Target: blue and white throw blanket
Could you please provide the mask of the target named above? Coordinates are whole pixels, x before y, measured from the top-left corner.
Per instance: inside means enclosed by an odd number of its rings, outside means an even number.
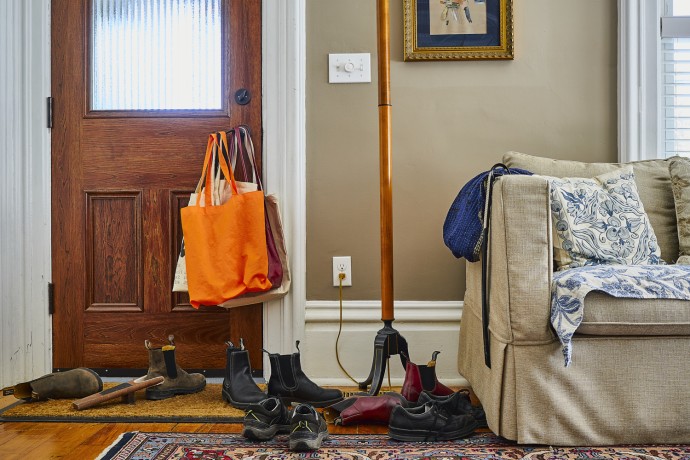
[[[572,362],[572,337],[583,319],[585,296],[592,291],[600,291],[619,298],[660,299],[671,299],[690,300],[690,266],[686,265],[597,265],[574,268],[554,273],[552,283],[551,322],[562,344],[566,367]]]

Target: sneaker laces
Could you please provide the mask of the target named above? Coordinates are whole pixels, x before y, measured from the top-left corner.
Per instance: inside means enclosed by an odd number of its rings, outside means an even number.
[[[292,430],[292,434],[293,433],[299,429],[301,428],[305,428],[311,432],[313,432],[313,430],[309,427],[308,422],[309,421],[303,420],[299,420],[297,426]]]

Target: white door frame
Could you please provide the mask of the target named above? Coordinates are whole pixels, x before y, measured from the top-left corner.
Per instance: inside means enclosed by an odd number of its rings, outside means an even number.
[[[306,59],[306,23],[305,0],[263,0],[263,109],[265,176],[266,189],[270,193],[276,193],[279,197],[290,264],[292,283],[288,295],[280,300],[264,304],[263,323],[263,345],[265,349],[274,353],[291,353],[294,349],[294,341],[303,339],[306,296],[306,111],[305,103]],[[264,373],[267,378],[270,371],[269,358],[264,355]]]
[[[0,386],[10,385],[46,373],[52,366],[52,340],[51,319],[48,313],[48,283],[51,279],[50,131],[47,126],[47,98],[50,94],[50,0],[0,0],[0,79],[0,89],[7,98],[0,98],[0,364]]]

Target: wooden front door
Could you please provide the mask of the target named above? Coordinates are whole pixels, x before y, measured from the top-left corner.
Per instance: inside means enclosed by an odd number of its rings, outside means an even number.
[[[145,369],[148,361],[144,340],[164,345],[169,334],[175,335],[178,364],[187,369],[217,369],[225,367],[225,341],[244,337],[255,368],[261,369],[262,305],[227,310],[216,307],[194,310],[185,295],[170,292],[181,241],[180,208],[185,205],[200,176],[208,133],[245,123],[251,128],[256,148],[261,149],[261,0],[52,0],[52,94],[54,98],[52,140],[52,273],[54,288],[53,344],[55,369],[79,367]],[[215,87],[209,71],[191,72],[204,59],[184,58],[203,27],[194,21],[216,13],[216,29],[198,43],[220,62]],[[209,100],[214,98],[196,88],[204,78],[217,93],[218,105],[201,109],[186,97],[195,92]],[[183,89],[167,83],[162,67],[173,73],[189,74]],[[252,100],[239,104],[234,93],[245,88]],[[159,37],[173,47],[156,48]],[[154,81],[140,83],[153,73]]]

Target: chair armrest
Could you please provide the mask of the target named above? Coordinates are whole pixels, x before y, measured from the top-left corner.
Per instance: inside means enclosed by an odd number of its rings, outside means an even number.
[[[489,255],[490,317],[489,328],[496,337],[507,343],[536,344],[552,342],[555,338],[550,323],[551,284],[553,269],[553,258],[549,184],[543,177],[515,175],[517,176],[504,176],[496,181],[493,192]]]

